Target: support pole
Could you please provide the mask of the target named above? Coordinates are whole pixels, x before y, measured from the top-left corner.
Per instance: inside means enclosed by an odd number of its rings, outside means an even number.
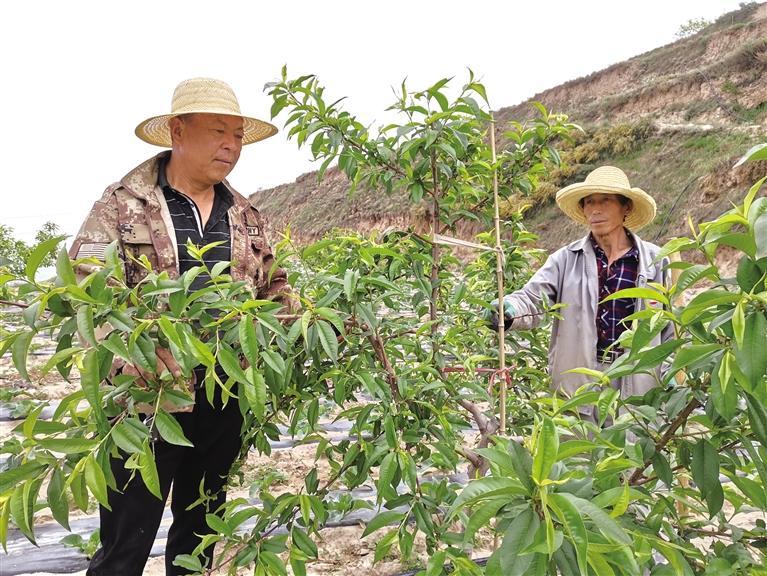
[[[502,377],[498,379],[500,386],[499,398],[500,406],[500,435],[506,435],[506,406],[507,380],[505,376],[506,365],[505,348],[504,303],[503,299],[505,294],[504,281],[504,255],[501,242],[500,212],[499,204],[496,145],[495,140],[495,121],[491,112],[490,133],[490,138],[493,172],[494,221],[496,240],[495,250],[496,254],[496,271],[498,290],[498,317],[499,321],[498,334],[499,360],[499,370]]]

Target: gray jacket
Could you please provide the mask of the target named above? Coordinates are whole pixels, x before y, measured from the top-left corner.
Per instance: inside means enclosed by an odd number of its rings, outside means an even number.
[[[538,325],[542,315],[525,316],[541,312],[545,298],[550,304],[561,303],[567,305],[559,311],[563,319],[554,319],[549,352],[549,367],[554,388],[570,394],[585,383],[592,381],[590,377],[578,374],[562,374],[567,370],[580,367],[597,369],[596,354],[597,334],[595,321],[598,301],[598,279],[595,254],[588,236],[557,250],[521,289],[506,296],[513,304],[517,316],[523,316],[514,320],[511,328],[515,330],[529,329]],[[632,236],[639,252],[639,264],[637,278],[637,287],[645,287],[649,281],[667,285],[667,261],[652,263],[661,248],[651,243],[643,241],[632,232]],[[623,378],[621,384],[622,397],[645,393],[656,384],[655,378],[647,373]],[[651,345],[658,345],[667,335],[663,334],[656,337]],[[639,299],[636,310],[641,310],[645,301]]]

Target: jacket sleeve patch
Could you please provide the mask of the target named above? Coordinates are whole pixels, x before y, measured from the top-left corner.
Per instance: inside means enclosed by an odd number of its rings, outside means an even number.
[[[86,258],[95,258],[102,261],[105,261],[105,251],[109,243],[82,243],[79,248],[76,257],[77,259]]]

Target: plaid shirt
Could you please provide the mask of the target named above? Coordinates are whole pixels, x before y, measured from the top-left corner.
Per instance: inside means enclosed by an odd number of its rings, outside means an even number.
[[[597,269],[599,282],[599,301],[597,309],[596,324],[598,338],[597,347],[597,358],[602,359],[607,348],[614,343],[628,327],[622,321],[628,316],[635,312],[635,299],[629,298],[622,298],[605,302],[600,302],[606,297],[620,290],[635,287],[638,273],[639,257],[638,249],[633,243],[631,236],[627,234],[632,243],[632,248],[608,267],[608,257],[597,243],[594,237],[590,234],[590,240],[596,256]],[[621,351],[614,347],[610,350],[617,352]]]

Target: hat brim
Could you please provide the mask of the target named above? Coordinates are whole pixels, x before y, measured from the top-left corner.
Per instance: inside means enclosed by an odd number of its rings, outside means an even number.
[[[135,130],[136,137],[150,144],[167,148],[172,148],[172,143],[169,126],[169,120],[181,114],[166,114],[149,118],[138,124]],[[243,118],[243,145],[251,144],[270,137],[276,134],[278,130],[275,126],[267,122],[251,117],[223,112],[219,110],[198,110],[193,113],[221,114]]]
[[[632,209],[626,217],[624,225],[631,230],[638,230],[650,223],[656,216],[656,203],[650,195],[638,188],[626,188],[580,182],[561,189],[556,196],[556,202],[562,211],[573,220],[582,224],[589,225],[580,205],[580,200],[594,193],[613,194],[620,194],[632,200]]]

